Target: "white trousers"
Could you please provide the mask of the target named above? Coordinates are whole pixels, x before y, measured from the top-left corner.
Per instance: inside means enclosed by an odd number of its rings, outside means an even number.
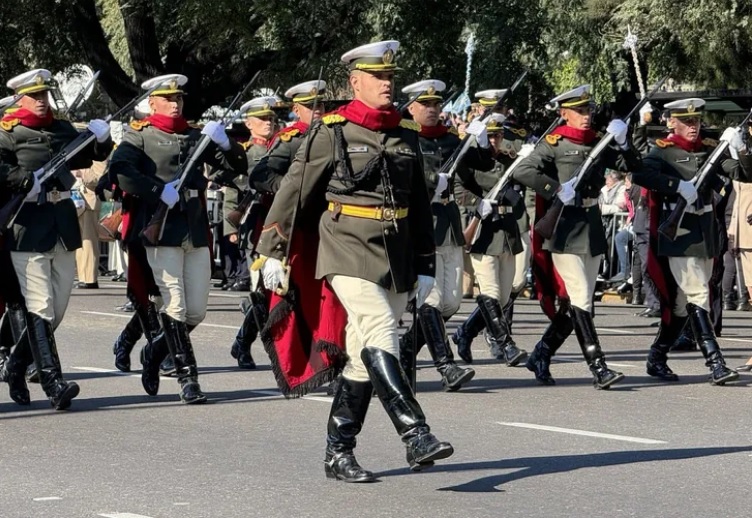
[[[391,292],[372,282],[358,278],[340,275],[329,275],[327,279],[347,312],[348,322],[346,329],[346,349],[349,359],[343,370],[343,377],[358,382],[368,381],[369,377],[361,358],[361,351],[367,346],[382,349],[399,359],[398,320],[405,310],[408,294]]]
[[[599,255],[594,257],[589,254],[571,254],[551,253],[552,258],[555,269],[563,281],[572,305],[585,311],[592,311],[592,301],[600,264],[603,256]]]
[[[45,320],[50,322],[55,330],[60,325],[67,309],[73,285],[76,266],[76,251],[67,251],[59,242],[53,250],[44,253],[11,251],[11,258],[28,311],[36,314]]]
[[[471,259],[481,294],[488,296],[499,301],[502,308],[509,300],[515,275],[515,266],[516,260],[514,255],[507,253],[497,255],[471,254]]]
[[[454,245],[440,246],[436,248],[436,264],[435,283],[425,302],[440,311],[443,316],[447,318],[453,316],[460,308],[462,297],[463,251],[462,247]]]
[[[692,303],[710,312],[709,289],[709,282],[712,274],[713,258],[683,257],[669,257],[668,262],[670,270],[678,286],[673,312],[678,316],[687,316],[686,303]]]
[[[211,269],[209,247],[194,248],[190,243],[184,243],[182,247],[146,247],[146,254],[162,299],[162,305],[160,310],[175,320],[194,326],[202,322],[206,314],[211,278]]]
[[[515,255],[515,273],[512,285],[512,293],[518,293],[525,287],[527,280],[527,273],[530,266],[531,255],[530,236],[530,232],[523,232],[521,235],[521,240],[523,248],[523,251]]]

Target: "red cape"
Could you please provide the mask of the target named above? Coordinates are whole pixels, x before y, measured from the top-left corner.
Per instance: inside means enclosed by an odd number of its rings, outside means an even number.
[[[548,318],[552,320],[556,312],[556,299],[568,299],[568,295],[563,281],[556,271],[549,251],[543,249],[544,240],[534,229],[533,224],[532,233],[532,267],[536,291],[542,309]],[[545,199],[540,196],[536,195],[536,222],[545,212]]]
[[[647,274],[653,282],[659,297],[661,312],[661,324],[666,326],[670,325],[673,314],[673,305],[677,292],[677,285],[670,271],[667,257],[658,256],[658,230],[661,212],[662,196],[652,191],[647,191],[647,195],[649,215],[649,237],[647,263]]]
[[[337,377],[347,359],[345,351],[345,330],[347,315],[344,308],[327,282],[315,279],[315,269],[319,238],[318,234],[305,234],[298,227],[293,234],[289,259],[290,271],[290,289],[284,297],[271,292],[269,317],[266,325],[260,333],[280,390],[286,398],[300,397]]]

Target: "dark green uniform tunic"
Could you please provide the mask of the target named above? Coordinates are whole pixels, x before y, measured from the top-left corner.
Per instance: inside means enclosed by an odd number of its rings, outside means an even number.
[[[125,134],[122,142],[113,155],[110,167],[111,174],[117,175],[119,185],[122,190],[144,201],[133,215],[131,239],[137,238],[140,230],[144,228],[159,205],[160,197],[165,184],[176,179],[176,173],[188,160],[193,148],[202,136],[199,128],[189,127],[184,133],[171,133],[160,130],[146,122],[132,123]],[[210,143],[199,162],[184,183],[179,202],[168,213],[164,228],[163,237],[157,245],[179,247],[188,239],[195,248],[209,246],[209,225],[205,202],[206,189],[208,181],[203,175],[203,169],[200,164],[205,163],[220,169],[233,169],[241,173],[247,170],[247,162],[245,153],[241,145],[231,140],[231,150],[221,151],[215,144]]]
[[[661,206],[660,222],[669,216],[679,197],[677,191],[680,180],[688,181],[694,178],[714,148],[705,144],[699,152],[685,151],[668,140],[659,139],[642,162],[642,167],[633,172],[632,181],[636,184],[658,193]],[[674,257],[690,257],[713,258],[720,254],[720,249],[718,224],[713,205],[713,189],[709,188],[697,194],[699,199],[684,215],[676,239],[672,241],[658,233],[658,255]],[[720,174],[744,181],[741,166],[737,160],[726,159],[717,162],[707,184],[712,187],[718,179],[716,174]]]
[[[555,253],[597,256],[606,252],[607,244],[597,199],[601,188],[604,184],[604,173],[606,168],[625,170],[635,170],[639,167],[640,159],[632,148],[622,151],[615,147],[609,146],[579,185],[575,204],[564,208],[554,236],[543,243],[543,248]],[[513,172],[513,179],[531,189],[548,201],[552,200],[561,183],[565,183],[573,177],[592,149],[598,143],[597,139],[588,145],[578,144],[558,135],[550,135],[537,145],[535,149]],[[588,208],[583,205],[592,204]]]
[[[438,173],[442,166],[450,157],[461,141],[455,132],[451,130],[438,138],[431,138],[420,136],[420,146],[423,157],[424,172],[430,197],[433,198],[438,181]],[[442,197],[442,202],[432,202],[431,207],[434,220],[434,234],[436,246],[464,245],[462,217],[457,202],[448,196]],[[456,175],[446,192],[455,192],[455,184],[460,183],[463,189],[479,194],[481,190],[475,179],[472,168],[482,171],[489,171],[493,166],[493,160],[490,150],[472,146],[464,156],[456,171]]]
[[[303,141],[305,133],[302,129],[305,125],[299,123],[282,130],[276,135],[266,155],[261,157],[255,165],[250,165],[249,186],[258,192],[275,194],[279,189],[282,179],[287,173],[297,152]]]
[[[378,132],[349,122],[338,114],[323,117],[323,123],[310,130],[308,138],[312,139],[308,159],[304,158],[305,146],[301,147],[288,173],[282,181],[266,221],[258,247],[261,254],[283,260],[290,235],[297,198],[300,205],[295,223],[296,231],[317,231],[320,237],[316,268],[316,278],[323,278],[328,275],[342,275],[360,278],[400,293],[413,289],[418,275],[433,276],[435,271],[435,251],[431,212],[418,139],[417,124],[403,121],[398,127]],[[408,217],[392,220],[381,220],[350,216],[327,210],[328,202],[351,206],[408,209]],[[386,203],[383,175],[387,175],[394,198],[394,208]],[[335,135],[340,129],[343,134],[339,144]],[[342,163],[342,143],[347,159]],[[369,174],[363,174],[370,161]]]
[[[0,162],[7,165],[5,174],[0,173],[0,189],[5,189],[6,183],[41,168],[57,155],[64,147],[78,136],[78,131],[67,121],[55,119],[49,127],[36,128],[24,127],[18,119],[6,119],[0,126]],[[65,249],[71,251],[81,247],[81,238],[76,209],[73,200],[69,198],[55,203],[24,203],[11,232],[6,233],[5,244],[8,250],[26,252],[49,252],[60,241]],[[46,193],[69,192],[76,180],[70,170],[90,168],[93,160],[106,161],[114,143],[109,139],[104,143],[98,143],[95,138],[92,143],[63,166],[55,177],[47,182],[43,189]]]

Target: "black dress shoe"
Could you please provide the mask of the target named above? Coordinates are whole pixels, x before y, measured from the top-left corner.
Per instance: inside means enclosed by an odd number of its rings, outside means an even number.
[[[735,369],[738,372],[748,372],[752,371],[752,364],[746,364],[741,366],[740,366]]]
[[[250,292],[250,282],[248,281],[238,281],[233,284],[233,285],[229,287],[229,291],[240,292]]]
[[[79,282],[74,286],[78,289],[98,289],[99,287],[98,282],[90,283]]]

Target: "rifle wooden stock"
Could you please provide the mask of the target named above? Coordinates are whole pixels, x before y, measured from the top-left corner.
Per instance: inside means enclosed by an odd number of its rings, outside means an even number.
[[[555,195],[553,202],[546,212],[538,221],[534,226],[535,232],[545,239],[551,239],[555,232],[563,210],[564,209],[564,205],[559,198]]]
[[[674,209],[666,220],[658,227],[658,232],[673,242],[675,240],[682,220],[687,207],[687,201],[682,197],[679,198]]]
[[[226,220],[236,228],[239,228],[242,222],[243,217],[251,204],[254,198],[253,193],[249,192],[244,197],[238,205],[236,209],[228,213]]]
[[[142,229],[141,235],[147,242],[150,246],[157,246],[163,234],[164,226],[169,208],[164,202],[160,201],[157,209],[149,222],[143,230]]]
[[[474,215],[467,225],[463,232],[463,236],[465,241],[465,247],[468,251],[470,249],[475,240],[476,232],[477,232],[481,222],[481,219]]]

